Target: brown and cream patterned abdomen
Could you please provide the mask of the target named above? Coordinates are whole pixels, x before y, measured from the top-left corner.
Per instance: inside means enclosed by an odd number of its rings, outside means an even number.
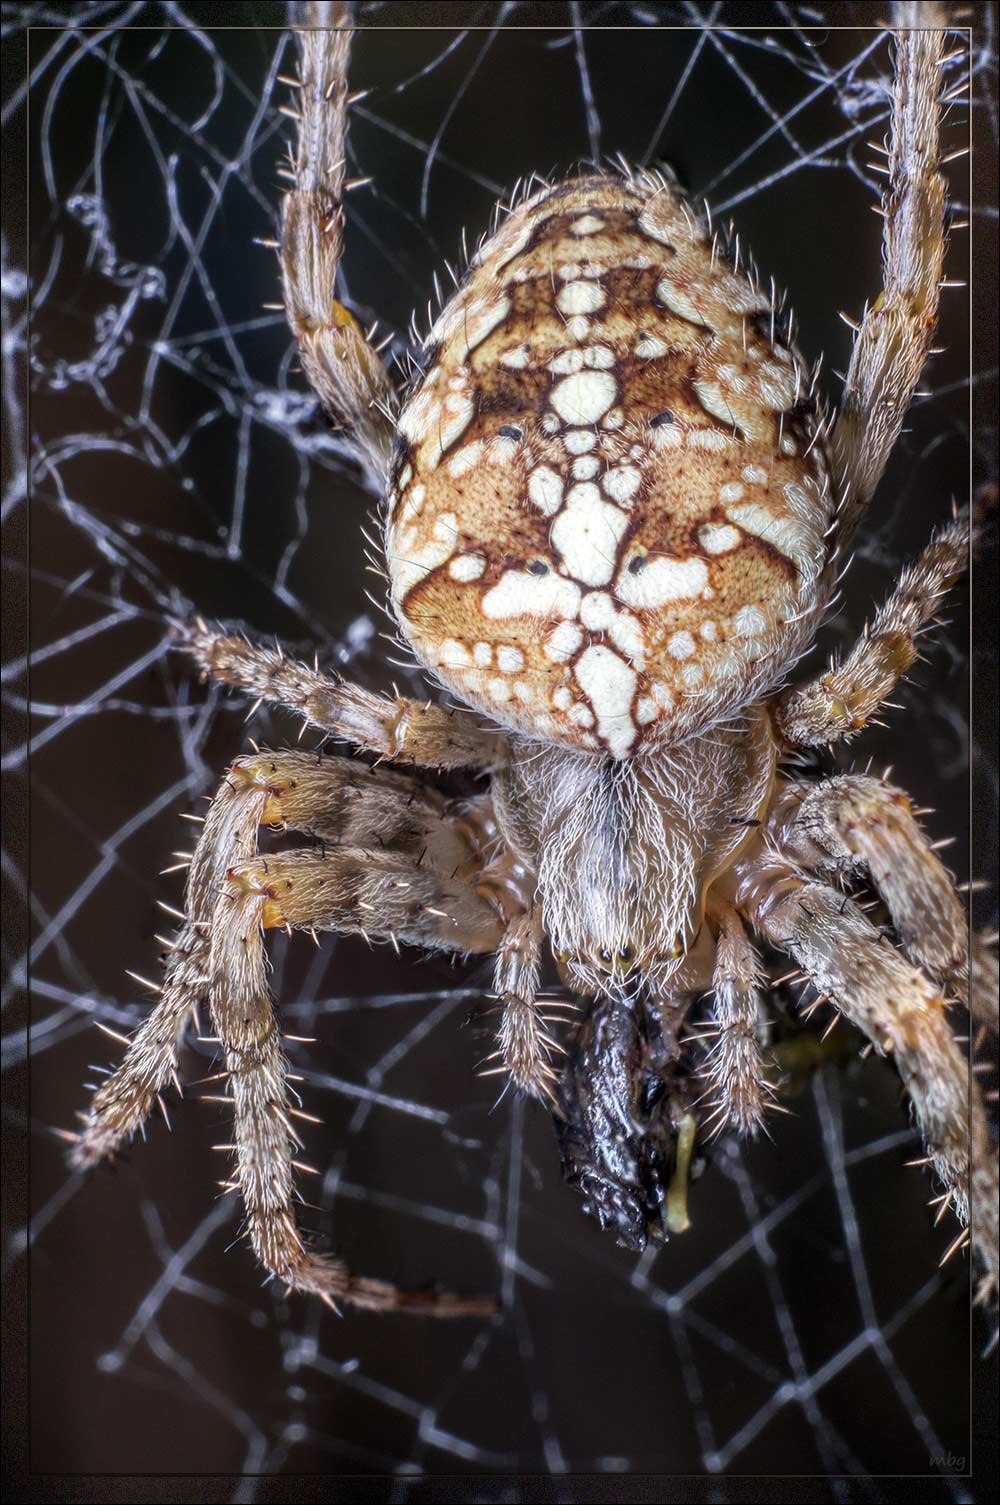
[[[801,361],[776,331],[771,302],[713,248],[712,237],[684,199],[657,174],[593,176],[548,189],[516,209],[477,255],[465,284],[442,312],[429,338],[425,371],[403,409],[385,533],[392,599],[402,629],[423,662],[461,698],[505,725],[548,740],[622,757],[683,738],[730,713],[774,681],[809,639],[832,504],[819,422]]]

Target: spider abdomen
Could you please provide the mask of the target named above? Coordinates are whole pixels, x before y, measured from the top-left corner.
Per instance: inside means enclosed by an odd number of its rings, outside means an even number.
[[[404,631],[422,660],[464,700],[527,734],[620,757],[686,736],[757,695],[778,676],[808,637],[831,506],[819,418],[798,353],[782,341],[770,300],[722,254],[686,201],[658,174],[571,179],[520,205],[479,252],[468,277],[430,331],[425,372],[403,409],[386,525],[392,600]]]

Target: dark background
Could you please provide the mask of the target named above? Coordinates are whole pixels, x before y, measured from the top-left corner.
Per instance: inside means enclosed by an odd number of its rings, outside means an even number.
[[[359,533],[370,506],[309,401],[279,312],[274,254],[251,243],[271,234],[283,140],[279,5],[5,7],[5,19],[34,29],[7,44],[8,147],[29,143],[31,323],[25,326],[23,247],[12,227],[4,262],[7,350],[30,348],[31,409],[9,408],[8,607],[30,583],[30,686],[20,676],[15,632],[5,649],[7,915],[32,892],[30,1106],[18,1107],[26,1069],[16,1013],[26,956],[5,916],[11,1142],[30,1127],[33,1230],[29,1290],[23,1218],[12,1218],[5,1247],[9,1310],[30,1293],[30,1498],[171,1498],[570,1499],[779,1497],[779,1475],[853,1475],[784,1486],[793,1497],[882,1499],[898,1486],[870,1475],[918,1474],[921,1498],[960,1498],[970,1460],[970,1393],[987,1405],[996,1362],[978,1358],[989,1329],[971,1322],[962,1257],[937,1270],[955,1226],[933,1227],[917,1145],[891,1068],[854,1059],[815,1078],[759,1146],[721,1145],[692,1197],[693,1231],[639,1261],[604,1238],[561,1182],[550,1123],[473,1073],[485,1050],[484,971],[345,941],[274,946],[274,986],[292,1032],[319,1038],[295,1053],[307,1110],[322,1116],[304,1155],[326,1173],[303,1219],[367,1273],[504,1295],[495,1325],[332,1316],[267,1286],[236,1236],[235,1208],[214,1200],[226,1127],[195,1089],[113,1170],[71,1178],[53,1132],[85,1104],[88,1064],[118,1057],[93,1020],[127,1031],[146,1007],[124,968],[156,977],[158,900],[179,903],[182,875],[156,876],[189,841],[183,820],[247,739],[285,740],[297,730],[198,684],[167,648],[166,614],[192,609],[280,636],[374,687],[408,676],[385,663]],[[814,6],[363,6],[352,81],[373,91],[352,113],[352,169],[376,180],[352,197],[343,288],[350,304],[403,341],[466,228],[473,244],[501,191],[529,171],[561,170],[593,149],[666,159],[736,225],[764,272],[789,289],[805,352],[843,370],[851,340],[836,311],[857,315],[878,286],[879,229],[867,141],[884,136],[889,43],[872,29],[881,7],[837,6],[833,29]],[[863,537],[824,651],[849,636],[968,485],[995,489],[995,115],[981,101],[995,82],[987,6],[974,36],[973,409],[970,433],[970,294],[945,292],[940,345]],[[886,732],[871,729],[843,763],[895,765],[959,877],[995,871],[994,534],[988,518],[971,616],[965,588]],[[240,1475],[280,1476],[237,1481],[54,1480],[53,1475]],[[26,441],[35,450],[28,570],[20,557]],[[211,1047],[193,1046],[183,1061],[187,1083],[211,1072]],[[954,234],[948,275],[968,276],[969,232]],[[951,164],[957,216],[967,218],[968,161]],[[975,735],[968,734],[970,620],[976,649]],[[30,863],[19,815],[30,766]],[[964,145],[968,110],[955,110],[947,143]],[[30,751],[17,722],[31,704]]]

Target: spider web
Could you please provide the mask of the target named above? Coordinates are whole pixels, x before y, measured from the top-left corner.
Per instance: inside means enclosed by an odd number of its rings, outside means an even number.
[[[282,1499],[294,1474],[294,1497],[487,1500],[664,1498],[665,1475],[687,1475],[678,1498],[749,1498],[747,1475],[793,1475],[789,1498],[880,1499],[894,1494],[893,1474],[920,1474],[921,1498],[970,1499],[970,1356],[980,1394],[989,1383],[960,1258],[938,1269],[955,1229],[933,1226],[915,1140],[891,1070],[856,1053],[812,1077],[762,1144],[721,1143],[692,1195],[693,1231],[636,1259],[603,1237],[562,1182],[547,1118],[473,1074],[487,1048],[483,970],[342,941],[274,943],[274,983],[290,1032],[318,1040],[292,1049],[307,1110],[321,1116],[304,1153],[319,1169],[302,1220],[365,1273],[502,1295],[497,1322],[434,1324],[329,1313],[265,1285],[237,1237],[238,1209],[218,1196],[211,1144],[227,1137],[218,1106],[187,1099],[111,1172],[72,1177],[52,1129],[69,1124],[109,1047],[93,1023],[128,1033],[148,1007],[123,968],[156,976],[156,902],[179,903],[182,875],[156,876],[188,843],[181,822],[247,740],[291,741],[298,728],[197,683],[168,649],[167,616],[196,611],[292,642],[366,685],[422,688],[415,674],[384,665],[381,616],[367,599],[359,530],[369,505],[292,362],[270,250],[285,129],[279,74],[295,67],[280,5],[6,5],[5,132],[30,142],[28,264],[18,236],[3,240],[7,605],[30,598],[29,645],[10,635],[4,668],[8,805],[31,789],[31,872],[19,822],[7,821],[4,899],[25,914],[29,945],[5,924],[5,1051],[13,1128],[31,1131],[31,1450],[38,1474],[233,1476],[185,1485],[187,1498]],[[879,226],[869,141],[885,134],[889,56],[880,8],[786,5],[450,5],[444,31],[433,7],[366,5],[353,62],[352,173],[375,181],[351,197],[343,293],[364,320],[378,317],[402,355],[412,308],[422,324],[434,272],[520,175],[607,151],[671,162],[793,294],[804,350],[843,368],[851,339],[835,311],[857,315],[876,286]],[[823,648],[850,634],[957,495],[996,485],[988,271],[973,286],[973,424],[970,432],[969,294],[946,293],[941,345],[858,550],[844,615]],[[966,714],[967,600],[958,593],[952,620],[886,733],[870,732],[857,761],[893,762],[962,876],[970,867],[969,783],[977,806],[975,868],[992,872],[996,798],[987,709],[970,743]],[[977,256],[994,257],[995,56],[987,6],[973,44],[973,126],[986,166],[971,212]],[[4,1248],[9,1291],[22,1291],[30,1235],[15,1217]],[[213,1071],[211,1046],[191,1044],[183,1059],[188,1084]],[[101,1498],[136,1498],[136,1479],[103,1482]],[[30,974],[32,1033],[27,1060],[19,1013]],[[969,210],[966,162],[954,163],[956,209]],[[948,270],[961,279],[968,242],[956,234]],[[12,378],[19,360],[30,367],[30,408]],[[968,110],[949,123],[949,145],[964,144]],[[22,552],[32,451],[30,558]]]

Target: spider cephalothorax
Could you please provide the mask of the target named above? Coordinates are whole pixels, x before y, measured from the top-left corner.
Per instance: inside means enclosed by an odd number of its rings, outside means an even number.
[[[407,643],[459,706],[373,694],[199,622],[180,626],[184,646],[208,675],[298,711],[306,721],[377,759],[361,778],[350,759],[278,750],[239,757],[220,783],[190,867],[184,922],[169,954],[161,1000],[95,1098],[72,1152],[78,1165],[94,1164],[137,1130],[174,1071],[184,1026],[200,1001],[211,1013],[235,1121],[230,1189],[243,1197],[252,1246],[269,1272],[328,1301],[452,1314],[484,1310],[484,1302],[409,1293],[359,1277],[305,1246],[292,1212],[298,1133],[265,965],[264,930],[325,930],[495,957],[497,1072],[556,1112],[566,1172],[596,1217],[630,1247],[686,1226],[685,1180],[712,1125],[754,1134],[774,1100],[775,1072],[767,1053],[764,969],[753,936],[793,958],[807,980],[899,1067],[946,1203],[968,1225],[970,1182],[978,1194],[975,1239],[986,1284],[996,1281],[996,1163],[981,1099],[947,1019],[948,1003],[969,996],[968,933],[962,905],[902,791],[869,776],[792,778],[789,761],[861,730],[917,655],[913,642],[964,565],[969,530],[962,516],[945,526],[909,568],[847,659],[799,687],[785,683],[829,606],[844,547],[884,470],[931,343],[945,246],[938,132],[943,32],[898,33],[884,233],[884,286],[858,330],[840,409],[826,416],[777,304],[664,173],[618,166],[542,187],[510,208],[433,326],[405,401],[354,319],[333,296],[342,243],[349,30],[338,6],[317,7],[300,41],[299,140],[279,243],[286,309],[306,373],[382,498],[390,602]],[[546,944],[583,1011],[563,1069],[539,985]],[[435,789],[432,771],[460,767],[488,776],[488,791],[458,802]],[[858,878],[874,887],[898,946],[872,924],[849,893]],[[314,845],[258,855],[260,826],[308,832]]]

